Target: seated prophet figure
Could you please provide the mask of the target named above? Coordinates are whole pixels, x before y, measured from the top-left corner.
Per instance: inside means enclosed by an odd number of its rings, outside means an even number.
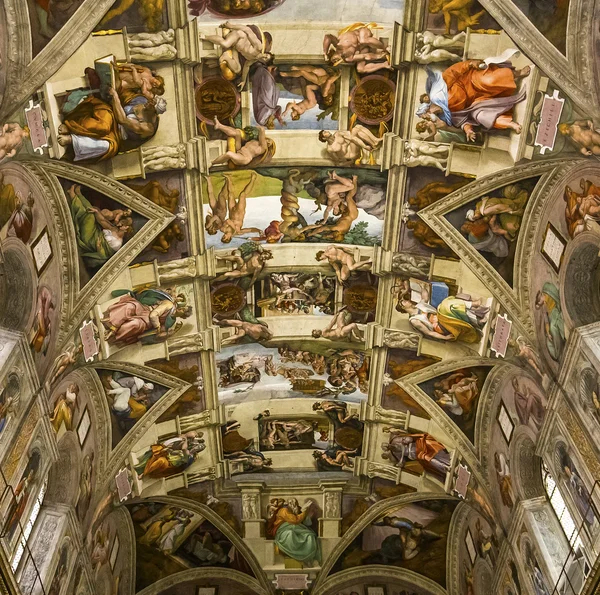
[[[319,538],[316,532],[310,527],[312,521],[309,510],[315,501],[308,500],[301,508],[296,498],[292,498],[283,506],[277,509],[269,523],[269,537],[273,538],[279,552],[293,559],[310,565],[315,562],[320,563],[321,559],[321,551]]]
[[[474,142],[476,138],[476,128],[481,127],[487,131],[494,129],[510,129],[519,135],[523,127],[512,119],[512,111],[515,105],[526,98],[525,90],[518,91],[517,82],[530,74],[530,66],[518,70],[514,69],[509,59],[517,50],[509,50],[497,58],[491,58],[484,62],[480,60],[468,60],[459,62],[446,69],[443,73],[427,68],[428,75],[425,94],[421,95],[417,116],[422,117],[426,114],[434,114],[448,125],[460,128],[464,131],[468,140]]]
[[[66,191],[69,198],[71,215],[75,229],[79,251],[86,266],[92,269],[98,269],[118,251],[133,232],[133,223],[131,217],[112,216],[115,212],[106,210],[102,211],[91,204],[83,195],[79,185],[73,185]]]
[[[467,301],[450,295],[438,305],[437,309],[423,300],[416,304],[407,299],[402,299],[396,309],[400,312],[409,313],[409,323],[417,330],[427,337],[436,340],[455,341],[459,340],[468,343],[477,343],[481,337],[481,331],[487,321],[488,308],[482,307],[479,300]]]
[[[123,90],[119,93],[111,87],[107,90],[111,98],[110,102],[90,94],[65,115],[63,123],[58,129],[58,143],[72,150],[73,160],[77,162],[95,163],[112,158],[118,153],[136,149],[154,136],[158,128],[159,116],[166,111],[166,101],[150,100],[143,94],[143,90]]]

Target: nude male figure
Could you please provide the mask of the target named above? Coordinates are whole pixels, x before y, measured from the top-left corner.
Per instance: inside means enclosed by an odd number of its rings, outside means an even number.
[[[327,205],[323,217],[323,222],[327,222],[330,214],[332,214],[336,216],[340,214],[340,209],[344,202],[344,195],[355,189],[355,181],[340,176],[334,171],[330,171],[328,174],[330,179],[325,183],[325,193],[327,197]]]
[[[346,31],[337,36],[330,34],[325,35],[323,49],[325,57],[335,66],[342,63],[356,64],[358,73],[371,73],[383,69],[391,70],[393,68],[389,62],[389,53],[385,44],[373,36],[371,29],[365,26],[352,31]]]
[[[235,334],[231,337],[222,340],[222,345],[235,342],[245,336],[249,336],[255,341],[259,342],[264,340],[267,341],[273,337],[273,334],[266,325],[254,323],[233,319],[222,320],[223,325],[235,328]]]
[[[319,90],[319,86],[312,84],[307,85],[303,85],[303,94],[305,98],[297,103],[293,101],[288,103],[281,117],[284,118],[291,113],[291,120],[299,120],[302,114],[318,105],[318,103],[315,91]]]
[[[350,229],[353,223],[358,217],[359,213],[358,208],[354,200],[357,190],[357,176],[353,176],[352,181],[352,185],[345,198],[345,204],[341,205],[339,209],[340,215],[339,219],[332,225],[328,225],[326,219],[323,220],[323,224],[307,226],[303,230],[306,236],[320,235],[325,239],[340,242],[344,240],[345,235]]]
[[[318,138],[322,142],[327,143],[327,151],[331,159],[342,164],[347,164],[352,163],[361,158],[361,149],[365,150],[369,154],[380,146],[383,139],[375,137],[368,129],[361,125],[355,125],[351,131],[338,131],[332,132],[324,130],[320,131]]]
[[[217,198],[215,200],[214,190],[210,176],[206,176],[206,180],[209,199],[209,205],[212,212],[206,215],[205,224],[205,228],[210,235],[215,235],[217,232],[223,225],[227,217],[227,199],[228,195],[227,178]]]
[[[588,156],[600,156],[600,129],[596,128],[592,120],[578,120],[571,123],[561,123],[558,128],[560,133],[564,136],[568,136],[573,144],[579,148],[581,154]]]
[[[230,243],[233,237],[250,233],[260,233],[261,229],[254,227],[244,228],[243,225],[247,207],[247,198],[251,191],[257,178],[257,174],[252,170],[249,182],[236,199],[231,178],[229,175],[224,174],[228,203],[229,216],[223,223],[220,230],[223,234],[221,241],[224,243]]]
[[[349,278],[352,271],[357,270],[369,270],[372,265],[372,259],[357,263],[354,259],[353,252],[349,249],[332,245],[327,247],[324,251],[317,252],[316,256],[316,260],[320,262],[328,261],[331,266],[334,270],[337,278],[340,283],[344,283]]]
[[[341,77],[341,72],[339,71],[333,73],[329,72],[324,68],[318,66],[308,65],[302,66],[291,66],[289,72],[279,72],[280,76],[284,78],[303,78],[308,82],[318,86],[323,97],[325,105],[328,106],[333,100],[333,95],[335,91],[335,82]]]
[[[215,129],[224,132],[227,136],[235,139],[235,151],[228,151],[214,160],[212,166],[226,163],[230,161],[237,166],[247,166],[256,158],[262,155],[268,151],[269,147],[264,127],[258,125],[258,140],[251,140],[243,142],[241,130],[235,128],[223,125],[215,115],[214,124]]]
[[[313,456],[317,461],[321,461],[325,462],[328,466],[344,468],[342,467],[353,467],[353,461],[349,458],[349,454],[352,454],[356,452],[356,449],[352,451],[347,451],[341,450],[337,451],[334,459],[324,451],[314,451]]]
[[[273,57],[271,53],[267,51],[262,39],[253,28],[247,25],[225,22],[222,27],[229,30],[225,36],[221,35],[210,35],[203,37],[208,41],[220,47],[224,50],[219,59],[219,63],[225,63],[231,72],[235,74],[241,74],[242,81],[239,86],[243,88],[252,63],[259,61],[266,63],[270,63]],[[238,54],[243,56],[246,61],[242,69]],[[234,53],[226,50],[236,50]]]
[[[352,322],[352,315],[344,307],[336,314],[332,318],[331,322],[325,329],[321,330],[316,329],[312,331],[313,338],[319,338],[321,337],[332,340],[342,340],[346,339],[350,341],[361,342],[363,341],[360,329],[357,323]]]
[[[453,16],[457,18],[457,29],[462,32],[469,27],[473,28],[485,14],[485,9],[470,15],[470,11],[474,3],[474,0],[440,0],[430,3],[429,10],[432,13],[438,13],[442,11],[446,28],[446,34],[450,34]]]
[[[147,67],[130,63],[126,63],[118,65],[118,76],[122,90],[139,90],[145,97],[151,101],[157,96],[163,95],[165,90],[163,78],[158,76]]]
[[[251,280],[250,285],[253,285],[264,268],[267,260],[273,258],[273,253],[267,250],[256,251],[245,261],[239,250],[234,250],[231,255],[225,256],[218,256],[219,260],[225,260],[233,263],[235,269],[224,273],[216,278],[215,281],[220,281],[235,278],[239,278],[247,276],[251,276]]]

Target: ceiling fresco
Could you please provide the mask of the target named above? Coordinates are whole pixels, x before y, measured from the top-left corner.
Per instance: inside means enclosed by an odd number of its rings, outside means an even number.
[[[12,493],[0,542],[21,591],[57,595],[465,595],[552,594],[570,544],[548,545],[560,522],[545,509],[543,471],[552,475],[577,525],[590,567],[598,551],[600,519],[595,508],[600,423],[599,376],[600,128],[596,17],[600,6],[595,0],[116,0],[6,0],[0,8],[0,462],[2,486]]]

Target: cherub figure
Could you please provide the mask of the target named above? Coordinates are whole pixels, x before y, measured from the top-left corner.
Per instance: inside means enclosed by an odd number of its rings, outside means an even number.
[[[132,212],[131,209],[116,209],[112,210],[108,209],[101,209],[99,211],[104,218],[112,223],[116,225],[123,220],[130,220]]]
[[[121,87],[121,90],[134,91],[138,91],[150,101],[154,101],[156,97],[164,95],[165,89],[163,76],[158,75],[147,67],[138,64],[126,63],[118,65],[118,75]]]

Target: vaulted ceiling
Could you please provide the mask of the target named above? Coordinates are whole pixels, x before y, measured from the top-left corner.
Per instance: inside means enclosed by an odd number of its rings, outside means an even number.
[[[415,595],[510,593],[529,581],[540,554],[527,519],[528,503],[542,494],[541,457],[558,477],[567,459],[580,468],[574,435],[591,436],[576,420],[598,407],[590,399],[571,406],[572,374],[596,381],[593,358],[580,351],[581,327],[600,321],[598,286],[600,152],[597,26],[600,4],[591,0],[438,1],[186,0],[5,0],[0,15],[0,326],[10,357],[3,361],[0,441],[4,479],[15,487],[27,477],[30,495],[48,478],[44,507],[30,546],[47,593],[115,594],[273,593],[276,588],[326,594],[408,593]],[[14,573],[22,588],[33,585],[29,558]],[[542,564],[541,582],[550,593],[557,577]],[[33,497],[10,518],[25,521],[33,505]],[[11,537],[5,544],[9,560],[18,544]],[[20,398],[12,402],[11,383],[20,383]]]

